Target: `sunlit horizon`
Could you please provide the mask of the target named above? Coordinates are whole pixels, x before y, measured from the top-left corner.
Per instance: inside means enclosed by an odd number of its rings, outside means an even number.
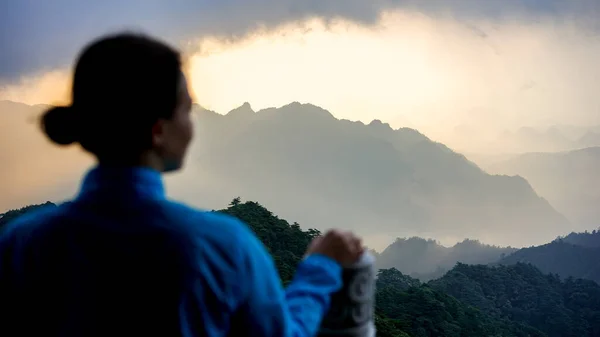
[[[470,143],[461,139],[454,128],[462,126],[479,129],[482,137],[525,126],[547,127],[556,124],[588,125],[600,123],[600,102],[595,94],[600,87],[600,67],[596,66],[594,57],[600,49],[600,40],[590,37],[586,38],[576,25],[542,18],[526,25],[515,21],[492,25],[484,21],[468,25],[449,18],[439,19],[405,10],[387,12],[375,26],[364,26],[349,21],[335,20],[326,24],[317,19],[289,23],[271,31],[259,31],[235,42],[229,42],[209,37],[189,41],[185,47],[186,72],[196,101],[204,107],[223,114],[248,101],[255,110],[284,105],[296,101],[313,104],[325,108],[338,118],[368,123],[377,118],[395,127],[411,127],[461,150]],[[61,104],[69,101],[70,68],[56,70],[22,78],[19,82],[0,89],[0,98],[32,104]]]

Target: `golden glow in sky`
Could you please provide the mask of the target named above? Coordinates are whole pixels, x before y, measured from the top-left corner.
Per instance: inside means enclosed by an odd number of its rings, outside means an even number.
[[[341,22],[326,28],[317,21],[311,21],[304,27],[286,27],[275,33],[256,37],[234,45],[224,46],[215,41],[207,40],[201,45],[203,52],[192,56],[190,74],[196,98],[206,107],[222,112],[229,111],[245,101],[251,102],[256,109],[283,105],[293,101],[310,102],[330,109],[346,118],[356,120],[365,118],[366,111],[379,111],[376,117],[388,120],[395,117],[399,108],[413,111],[432,104],[432,97],[439,101],[450,99],[448,89],[452,74],[438,67],[428,52],[431,38],[416,26],[389,28],[383,25],[376,31],[353,24]],[[412,39],[390,34],[399,28]]]
[[[435,18],[410,11],[399,11],[385,14],[377,25],[368,27],[344,21],[335,21],[326,25],[319,20],[291,23],[270,32],[258,32],[236,43],[228,43],[209,38],[199,39],[195,51],[187,55],[187,72],[195,98],[206,108],[225,113],[247,101],[257,110],[297,101],[322,106],[339,118],[368,122],[378,118],[397,127],[404,126],[415,127],[429,136],[458,148],[471,144],[473,139],[460,139],[453,128],[465,124],[483,131],[481,136],[496,134],[506,128],[557,123],[586,124],[600,124],[600,100],[597,93],[600,89],[600,70],[595,57],[600,53],[600,41],[569,22],[558,22],[541,18],[526,25],[516,21],[464,23],[450,18]],[[0,91],[0,98],[29,103],[54,103],[67,100],[69,70],[58,70],[31,78],[27,78]]]

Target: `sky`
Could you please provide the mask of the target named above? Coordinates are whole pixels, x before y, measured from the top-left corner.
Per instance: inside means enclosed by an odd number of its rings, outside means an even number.
[[[243,0],[126,0],[85,1],[65,0],[2,0],[0,8],[0,99],[33,104],[68,103],[70,73],[78,52],[90,40],[103,34],[129,29],[156,35],[181,49],[185,54],[186,71],[195,100],[205,107],[223,114],[247,101],[256,110],[297,101],[322,106],[339,118],[368,122],[377,118],[396,127],[412,127],[460,151],[487,151],[476,144],[492,142],[503,132],[525,126],[547,127],[556,124],[581,125],[600,125],[600,68],[597,59],[600,49],[600,0]],[[35,189],[40,201],[55,192],[53,185],[45,186],[42,194],[40,176],[36,184],[32,183],[10,201],[0,200],[1,205],[14,205],[30,197]],[[74,178],[89,161],[69,151],[73,169],[58,163],[51,167],[65,179]],[[1,127],[0,151],[11,147],[4,140],[22,137],[21,120]],[[9,158],[15,171],[32,173],[36,170],[18,151],[12,151]],[[59,154],[47,144],[37,150],[50,158]],[[76,186],[76,179],[70,179],[69,192]]]
[[[0,18],[0,48],[0,98],[29,103],[56,103],[68,101],[70,71],[80,47],[99,35],[124,29],[133,29],[158,36],[185,51],[187,71],[196,100],[205,107],[225,113],[247,101],[256,109],[283,105],[293,101],[312,103],[330,110],[336,117],[367,122],[379,118],[395,127],[407,126],[417,128],[429,136],[461,150],[476,137],[494,137],[502,131],[530,125],[545,127],[555,124],[600,125],[600,67],[596,61],[600,46],[600,2],[596,0],[496,0],[412,1],[318,0],[172,1],[144,0],[89,2],[66,0],[4,0]]]

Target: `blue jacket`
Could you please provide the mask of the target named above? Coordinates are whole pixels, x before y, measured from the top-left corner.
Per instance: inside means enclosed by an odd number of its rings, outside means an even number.
[[[101,167],[91,170],[84,179],[79,195],[72,202],[26,214],[8,224],[0,238],[0,336],[237,336],[314,336],[330,302],[330,295],[341,287],[341,267],[332,260],[322,255],[311,255],[300,263],[294,281],[284,290],[281,284],[273,261],[262,244],[247,226],[237,219],[217,213],[199,211],[166,198],[160,173],[150,169],[140,168],[117,169]]]

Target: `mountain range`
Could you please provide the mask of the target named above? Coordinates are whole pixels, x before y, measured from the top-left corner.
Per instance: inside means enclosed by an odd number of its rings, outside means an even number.
[[[450,247],[445,247],[435,240],[412,237],[410,238],[399,238],[377,255],[377,267],[381,269],[395,268],[412,277],[425,281],[441,277],[458,263],[473,264],[489,264],[497,261],[517,251],[517,248],[486,245],[476,240],[466,239]]]
[[[525,246],[544,243],[571,229],[569,221],[520,176],[490,175],[462,155],[410,128],[392,129],[388,124],[375,120],[368,124],[337,119],[328,111],[313,105],[294,102],[279,108],[271,108],[255,111],[247,103],[223,115],[195,106],[196,132],[184,172],[167,178],[170,195],[199,207],[214,208],[224,204],[233,196],[262,201],[283,217],[295,219],[304,227],[325,228],[340,227],[354,230],[365,237],[370,246],[381,249],[390,243],[390,238],[415,236],[434,237],[447,242],[458,242],[467,237],[504,246]],[[0,122],[8,120],[13,122],[0,125],[4,140],[3,162],[9,163],[0,177],[0,182],[12,192],[0,198],[0,205],[10,209],[16,205],[68,198],[75,193],[81,175],[91,162],[76,149],[63,152],[49,145],[31,120],[43,107],[10,102],[0,102]],[[31,151],[17,150],[14,144],[29,144]]]
[[[498,131],[494,126],[469,124],[458,124],[441,138],[448,141],[452,148],[458,149],[469,155],[474,155],[485,157],[492,153],[502,153],[519,154],[531,152],[562,152],[591,147],[600,146],[600,125],[579,126],[555,124],[546,128],[527,126],[523,126],[513,130]]]
[[[542,235],[540,243],[551,239],[568,229],[568,220],[536,193],[524,178],[488,174],[463,156],[409,128],[394,129],[379,120],[366,124],[337,119],[328,111],[313,105],[295,102],[277,109],[271,108],[255,112],[247,103],[225,115],[199,108],[198,138],[189,164],[199,167],[216,181],[211,193],[221,194],[223,198],[238,194],[245,199],[262,200],[279,214],[310,227],[323,228],[335,226],[354,230],[366,235],[376,234],[388,237],[420,235],[441,238],[469,237],[514,246],[531,244],[526,238]]]
[[[598,177],[598,168],[600,168],[600,147],[590,147],[576,150],[552,153],[527,153],[513,156],[485,166],[486,171],[498,174],[517,175],[524,177],[532,185],[536,192],[545,197],[553,207],[566,216],[575,226],[575,230],[583,230],[596,227],[600,218],[600,210],[597,206],[600,202],[600,181]]]
[[[545,129],[541,129],[532,127],[522,127],[513,132],[509,131],[505,131],[497,138],[497,142],[502,143],[506,150],[512,149],[515,152],[558,152],[594,146],[600,146],[600,126],[595,126],[583,127],[563,125],[554,125]]]
[[[407,238],[399,238],[380,253],[375,253],[377,257],[377,267],[381,269],[395,268],[405,274],[422,281],[427,281],[440,278],[459,263],[473,265],[487,265],[491,266],[508,265],[514,265],[520,263],[531,264],[543,272],[559,276],[564,279],[575,278],[592,280],[600,284],[600,229],[590,232],[572,233],[566,236],[561,236],[546,244],[518,249],[510,247],[500,247],[487,245],[475,240],[467,239],[450,247],[446,247],[434,240],[415,237]]]

